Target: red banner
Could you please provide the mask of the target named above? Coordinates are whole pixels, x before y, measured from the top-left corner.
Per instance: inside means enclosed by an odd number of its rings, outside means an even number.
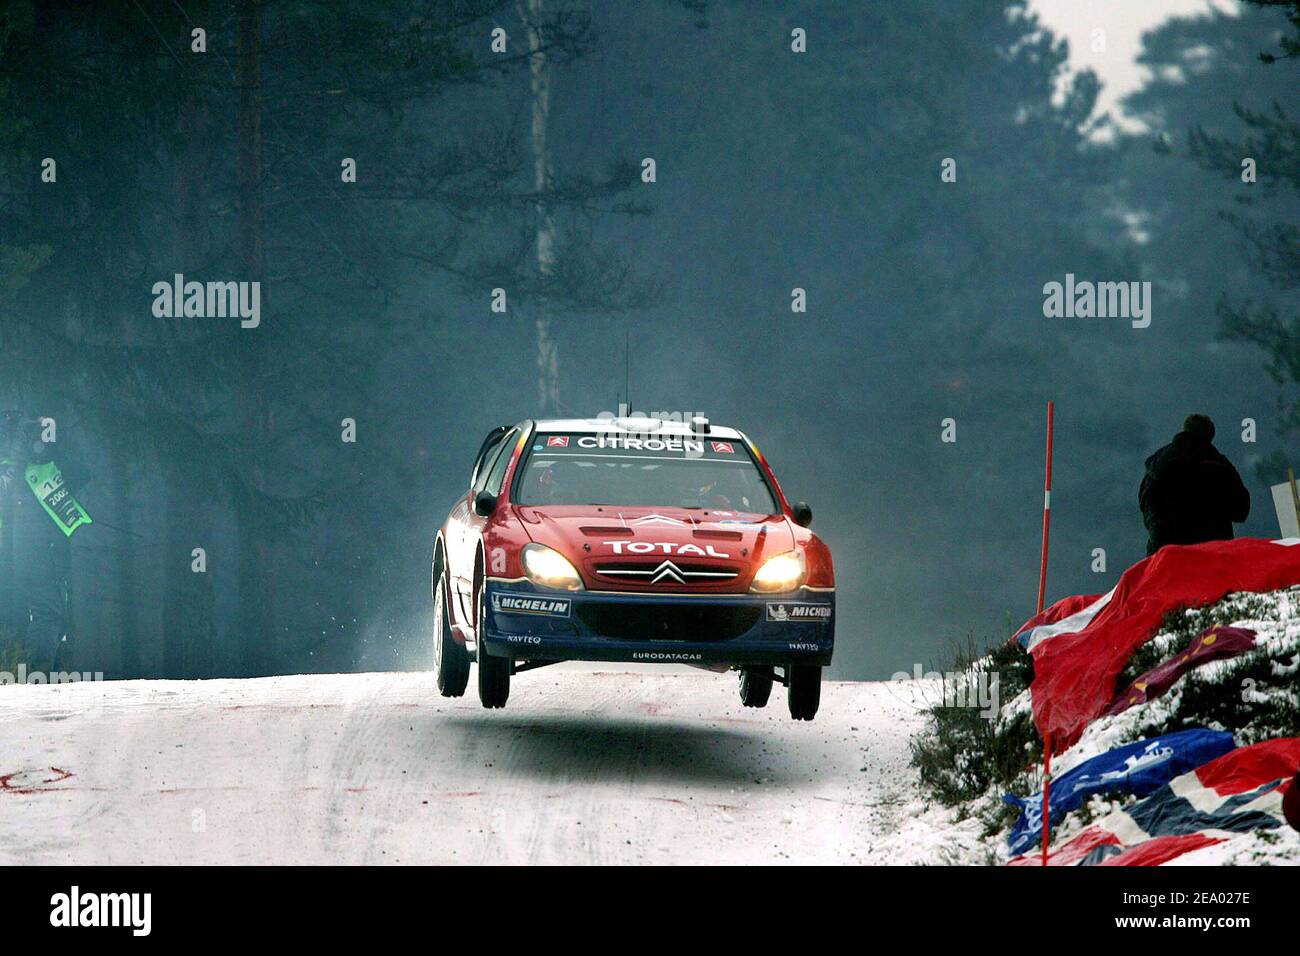
[[[1032,644],[1035,669],[1032,696],[1035,724],[1045,740],[1050,733],[1057,754],[1073,744],[1090,721],[1103,713],[1114,699],[1116,679],[1136,649],[1153,636],[1165,613],[1180,606],[1197,607],[1212,603],[1232,592],[1265,592],[1300,583],[1300,546],[1248,538],[1186,546],[1170,545],[1127,569],[1108,599],[1079,631],[1054,633]]]

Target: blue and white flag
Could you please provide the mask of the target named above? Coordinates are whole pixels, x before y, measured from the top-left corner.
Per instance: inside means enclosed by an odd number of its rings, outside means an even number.
[[[1087,760],[1052,781],[1050,796],[1050,817],[1053,825],[1095,794],[1130,794],[1146,796],[1172,780],[1232,750],[1235,744],[1231,733],[1198,729],[1190,729],[1128,744]],[[1025,798],[1004,794],[1003,801],[1021,808],[1021,815],[1009,835],[1009,848],[1012,856],[1025,852],[1042,840],[1042,796],[1041,792]]]

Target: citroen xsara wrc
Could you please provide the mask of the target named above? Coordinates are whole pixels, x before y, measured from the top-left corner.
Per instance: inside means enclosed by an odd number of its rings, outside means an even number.
[[[485,707],[500,708],[507,702],[513,674],[568,660],[687,664],[715,671],[739,670],[741,699],[746,706],[763,707],[775,681],[786,685],[790,714],[809,721],[818,710],[822,669],[831,663],[834,632],[834,577],[830,551],[812,531],[809,506],[788,503],[766,461],[745,434],[698,419],[689,423],[634,419],[528,421],[495,429],[484,439],[472,469],[469,487],[437,534],[432,565],[436,678],[443,696],[461,696],[467,687],[471,663],[476,661],[479,698]]]

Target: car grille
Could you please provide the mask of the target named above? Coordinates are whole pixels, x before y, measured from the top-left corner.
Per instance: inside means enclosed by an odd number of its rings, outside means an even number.
[[[750,605],[639,605],[620,602],[575,602],[575,613],[585,626],[604,637],[633,640],[690,640],[694,641],[725,640],[739,636],[754,626],[759,620],[761,608]]]
[[[679,586],[684,585],[715,585],[730,582],[738,576],[738,569],[723,566],[693,563],[679,563],[667,560],[648,562],[603,563],[595,567],[597,574],[608,579],[626,584]]]

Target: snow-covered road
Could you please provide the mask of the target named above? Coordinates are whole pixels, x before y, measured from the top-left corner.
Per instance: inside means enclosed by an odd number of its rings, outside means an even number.
[[[0,688],[0,863],[404,863],[937,862],[953,857],[952,841],[975,842],[972,834],[948,827],[937,811],[923,812],[908,761],[908,737],[919,725],[922,684],[828,683],[815,723],[790,721],[779,686],[766,710],[747,710],[739,705],[734,677],[692,673],[587,673],[556,668],[518,676],[505,711],[485,711],[472,696],[453,701],[437,696],[431,673],[302,676],[240,681],[144,681]]]

